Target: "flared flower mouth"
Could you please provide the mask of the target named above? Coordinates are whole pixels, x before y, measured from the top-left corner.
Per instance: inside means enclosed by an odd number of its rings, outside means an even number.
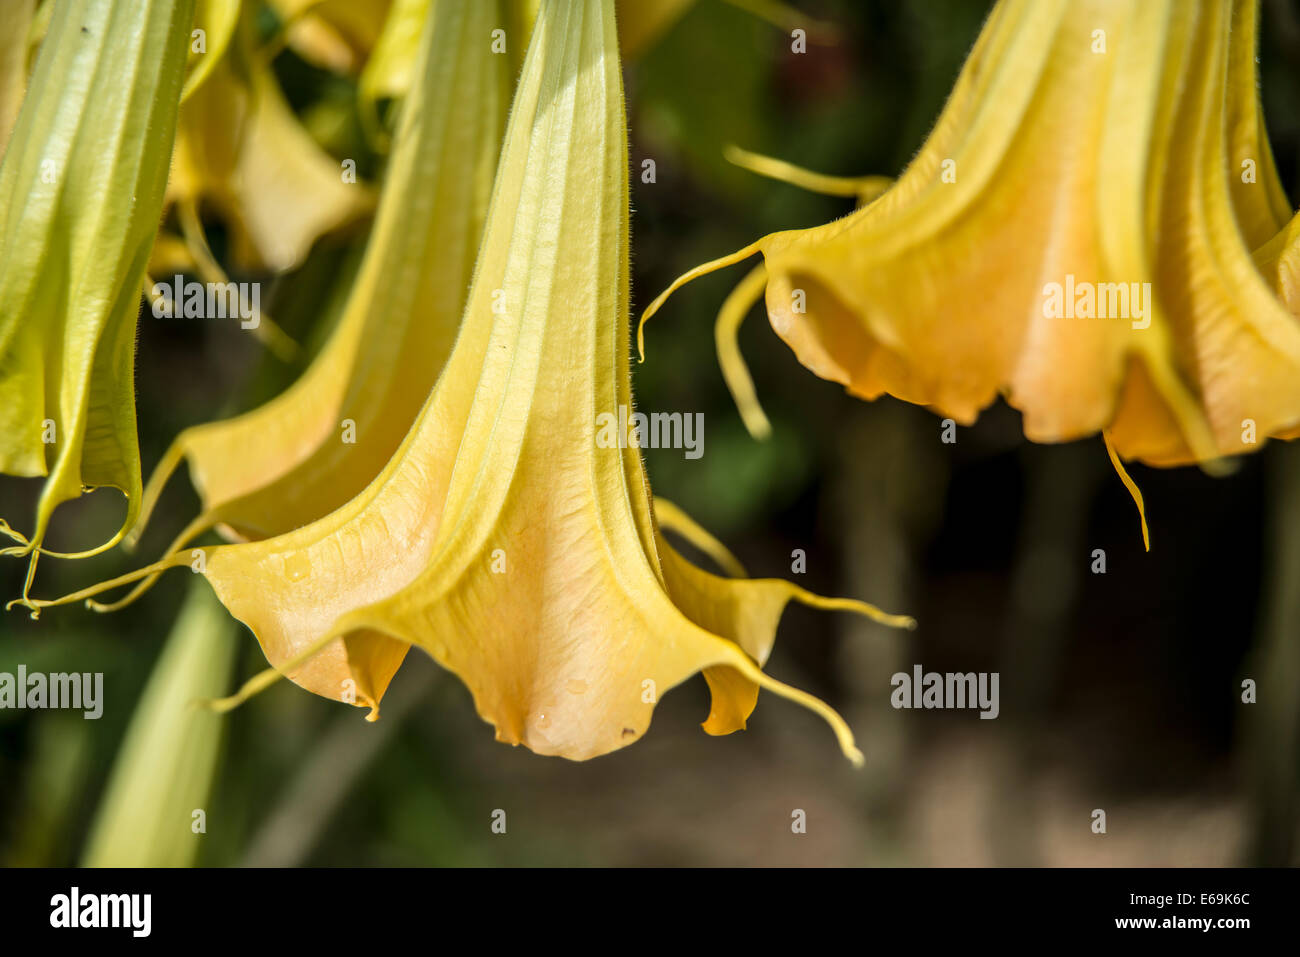
[[[1262,126],[1254,58],[1258,10],[1254,0],[1080,0],[1000,0],[986,25],[936,126],[912,164],[882,196],[845,218],[821,227],[777,233],[685,275],[645,311],[648,319],[671,291],[697,275],[762,252],[767,278],[750,278],[723,315],[731,324],[764,289],[771,325],[810,370],[869,400],[888,393],[968,424],[999,395],[1022,412],[1026,437],[1059,443],[1103,431],[1119,456],[1165,467],[1251,452],[1268,436],[1290,437],[1300,424],[1300,325],[1252,261],[1252,251],[1270,241],[1290,215]],[[761,433],[765,422],[742,377],[733,375],[750,429]]]
[[[375,709],[408,647],[417,645],[465,682],[499,739],[544,753],[582,760],[623,747],[644,735],[660,694],[703,670],[714,702],[704,729],[717,735],[743,728],[761,687],[802,703],[828,719],[848,757],[860,759],[847,726],[826,704],[763,673],[781,611],[790,600],[858,612],[895,627],[914,623],[861,602],[821,599],[786,581],[721,578],[694,567],[670,548],[659,531],[637,443],[597,441],[602,414],[632,407],[628,348],[629,218],[627,135],[612,0],[577,0],[542,5],[516,95],[460,334],[429,398],[389,463],[359,495],[315,522],[267,539],[205,550],[200,568],[226,607],[255,632],[275,670],[231,698],[233,704],[281,673],[315,693]],[[446,0],[435,8],[434,31],[451,30],[482,5]],[[68,602],[178,565],[194,565],[187,550],[135,574],[59,600]],[[666,518],[698,538],[698,530],[669,509]]]

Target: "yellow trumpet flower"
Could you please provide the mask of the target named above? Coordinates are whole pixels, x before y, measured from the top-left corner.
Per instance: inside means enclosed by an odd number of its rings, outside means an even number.
[[[94,554],[114,544],[133,523],[140,503],[140,472],[133,385],[134,334],[145,267],[158,226],[184,73],[193,0],[126,0],[113,4],[68,0],[56,6],[0,170],[0,473],[47,477],[31,535],[22,535],[0,520],[0,530],[20,543],[5,553],[33,556],[27,584],[55,508],[93,487],[112,486],[124,492],[128,502],[122,528],[110,542],[82,555]]]
[[[1264,132],[1256,82],[1256,0],[999,0],[931,136],[894,186],[852,215],[820,227],[776,233],[682,276],[646,310],[643,324],[683,282],[761,251],[767,281],[751,280],[729,309],[732,316],[765,290],[770,324],[807,368],[869,400],[888,393],[969,425],[999,395],[1023,413],[1024,434],[1033,441],[1061,442],[1103,432],[1115,456],[1167,467],[1253,451],[1268,436],[1291,436],[1300,424],[1300,327],[1253,264],[1251,251],[1273,237],[1290,216]],[[750,427],[760,432],[764,421],[751,396],[742,395]]]
[[[275,670],[254,680],[225,704],[235,704],[282,674],[318,694],[375,708],[402,651],[415,644],[462,679],[500,740],[546,754],[584,760],[623,747],[644,735],[660,694],[702,670],[714,695],[705,730],[716,735],[743,728],[761,687],[803,704],[830,721],[847,756],[860,759],[848,727],[826,704],[762,672],[782,609],[790,600],[855,611],[899,627],[913,623],[860,602],[819,598],[784,580],[722,579],[688,564],[660,537],[637,441],[600,442],[602,416],[632,407],[628,345],[629,213],[627,133],[612,0],[547,0],[542,4],[512,109],[482,243],[461,331],[447,365],[402,446],[374,482],[345,506],[313,524],[264,541],[207,550],[201,570],[231,613],[253,629]],[[192,559],[183,553],[134,574],[58,600],[67,603]],[[439,26],[449,3],[436,6]]]
[[[145,489],[140,519],[127,541],[137,541],[172,470],[185,458],[203,503],[203,513],[182,532],[173,549],[210,527],[221,526],[236,538],[259,539],[286,532],[329,514],[362,492],[400,445],[450,352],[461,317],[486,214],[508,108],[511,82],[506,58],[492,54],[486,42],[501,3],[450,0],[436,32],[428,20],[417,63],[418,84],[405,106],[371,240],[341,319],[312,365],[291,388],[265,405],[233,419],[194,426],[179,435]],[[103,609],[120,607],[150,584],[148,579],[123,600]]]

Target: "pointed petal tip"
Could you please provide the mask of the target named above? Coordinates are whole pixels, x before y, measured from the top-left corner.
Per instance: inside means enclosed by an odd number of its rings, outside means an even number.
[[[734,726],[727,726],[721,723],[721,718],[712,711],[706,720],[699,725],[705,733],[711,736],[720,737],[747,730],[747,719],[737,716],[736,721],[739,723]]]
[[[1144,498],[1138,486],[1126,470],[1112,441],[1108,431],[1103,430],[1102,436],[1111,464],[1136,505],[1139,515],[1145,551],[1150,552],[1150,543],[1149,530],[1145,510]]]

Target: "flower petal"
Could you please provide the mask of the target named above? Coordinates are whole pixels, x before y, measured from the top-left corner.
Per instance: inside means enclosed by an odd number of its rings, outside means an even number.
[[[128,0],[114,5],[71,0],[57,4],[0,171],[0,402],[0,471],[21,476],[49,476],[38,504],[34,531],[10,552],[27,554],[40,546],[55,508],[91,487],[114,486],[128,497],[123,529],[96,552],[117,542],[134,520],[140,502],[140,468],[136,434],[133,368],[136,322],[145,267],[158,225],[184,69],[192,0]]]
[[[1274,297],[1252,263],[1250,250],[1280,227],[1287,210],[1260,120],[1254,55],[1257,9],[1253,0],[1122,0],[1001,0],[988,21],[930,138],[896,185],[869,206],[824,227],[771,234],[737,254],[692,271],[673,285],[761,250],[769,276],[765,301],[773,327],[809,369],[867,399],[888,393],[968,424],[1000,394],[1023,413],[1025,436],[1041,442],[1067,441],[1106,429],[1120,457],[1171,466],[1254,450],[1253,437],[1286,434],[1300,425],[1300,326]],[[1052,314],[1049,289],[1072,289],[1076,280],[1106,299],[1109,318]],[[1250,160],[1251,182],[1237,175]]]

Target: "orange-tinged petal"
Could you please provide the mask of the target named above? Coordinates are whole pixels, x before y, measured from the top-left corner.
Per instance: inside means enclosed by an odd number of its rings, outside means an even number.
[[[1300,423],[1300,326],[1276,299],[1253,265],[1250,251],[1278,230],[1288,212],[1260,121],[1254,52],[1257,11],[1254,0],[1001,0],[994,10],[930,138],[896,185],[867,207],[824,227],[776,233],[683,279],[762,251],[768,274],[766,304],[773,327],[809,369],[867,399],[888,393],[968,424],[1000,394],[1023,413],[1026,436],[1054,443],[1106,431],[1120,457],[1170,466],[1255,450],[1254,438],[1285,434]]]

